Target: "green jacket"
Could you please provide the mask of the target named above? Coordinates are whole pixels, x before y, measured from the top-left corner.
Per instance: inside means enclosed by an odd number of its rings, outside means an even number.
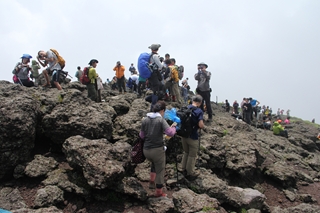
[[[273,129],[273,133],[276,135],[279,135],[281,131],[284,131],[284,127],[279,124],[278,122],[274,122],[272,129]]]

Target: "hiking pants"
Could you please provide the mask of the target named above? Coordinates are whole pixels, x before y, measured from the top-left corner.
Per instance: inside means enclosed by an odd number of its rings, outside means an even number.
[[[182,101],[179,87],[178,82],[174,82],[173,84],[172,82],[172,95],[174,95],[176,99],[176,101],[180,104],[184,103]]]
[[[250,125],[251,123],[251,118],[252,112],[251,111],[247,112],[245,110],[244,115],[244,121],[248,124]]]
[[[144,90],[146,86],[146,82],[144,81],[139,81],[138,88],[138,94],[141,95],[142,95],[142,90]]]
[[[186,170],[188,175],[192,175],[194,172],[197,154],[199,148],[198,145],[198,140],[194,140],[190,138],[186,138],[182,137],[182,145],[184,152],[182,160],[182,170]]]
[[[203,99],[203,101],[200,107],[204,113],[204,102],[205,102],[208,115],[209,119],[211,118],[212,120],[212,115],[213,115],[211,106],[210,97],[211,96],[210,91],[200,91],[199,89],[199,95],[201,95]]]
[[[122,77],[117,79],[118,86],[119,92],[122,92],[122,87],[125,93],[126,92],[125,81],[125,79],[123,75]]]
[[[97,92],[96,87],[94,83],[89,83],[87,86],[88,94],[88,98],[89,98],[93,101],[97,101]]]
[[[151,171],[156,173],[156,177],[155,182],[157,185],[163,185],[164,183],[165,166],[166,160],[164,147],[162,146],[158,148],[148,149],[143,149],[143,152],[146,158],[147,159],[153,163],[155,171]]]

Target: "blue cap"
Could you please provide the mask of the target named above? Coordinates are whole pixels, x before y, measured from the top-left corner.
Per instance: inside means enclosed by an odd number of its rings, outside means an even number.
[[[31,59],[33,57],[31,55],[27,54],[22,54],[24,55],[20,58],[24,59],[23,58]]]

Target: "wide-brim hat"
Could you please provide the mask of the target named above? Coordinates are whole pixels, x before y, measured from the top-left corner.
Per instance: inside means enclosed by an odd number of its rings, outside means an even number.
[[[198,66],[201,66],[202,65],[206,67],[207,69],[208,67],[208,65],[203,62],[199,63]]]
[[[94,59],[91,59],[93,60],[89,60],[91,61],[87,64],[92,65],[94,62],[99,63],[98,60]]]
[[[148,47],[148,48],[152,50],[156,50],[160,48],[162,46],[159,44],[152,44],[152,45]]]
[[[31,59],[33,57],[31,55],[27,54],[23,54],[22,58],[21,56],[22,59],[26,58],[27,59]]]

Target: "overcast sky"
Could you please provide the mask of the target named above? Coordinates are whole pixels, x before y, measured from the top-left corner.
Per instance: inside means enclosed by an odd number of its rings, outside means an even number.
[[[137,60],[140,53],[149,51],[148,47],[153,43],[162,44],[159,53],[162,57],[167,53],[174,57],[179,65],[184,65],[186,73],[184,77],[189,77],[189,83],[194,91],[196,85],[193,77],[196,72],[197,64],[201,62],[207,63],[212,74],[211,82],[213,102],[218,97],[219,103],[227,98],[231,104],[235,100],[241,101],[243,97],[252,97],[260,101],[262,105],[269,105],[275,113],[278,108],[291,110],[291,115],[310,121],[314,118],[318,124],[320,120],[319,105],[320,80],[319,76],[320,54],[320,1],[296,0],[271,1],[247,0],[221,1],[207,0],[187,0],[162,1],[140,0],[62,0],[49,1],[31,0],[0,0],[0,34],[2,74],[1,79],[13,82],[11,71],[24,52],[30,54],[35,58],[39,50],[57,49],[66,61],[66,69],[73,77],[77,66],[85,67],[92,57],[99,60],[97,71],[104,81],[114,75],[113,67],[118,59],[126,68],[126,77],[130,77],[128,69],[131,63],[137,64]]]

